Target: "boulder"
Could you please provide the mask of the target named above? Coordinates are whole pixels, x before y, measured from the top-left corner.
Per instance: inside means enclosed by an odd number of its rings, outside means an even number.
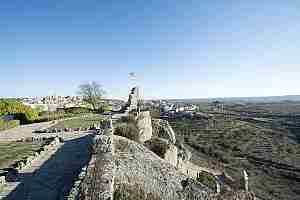
[[[164,159],[174,166],[177,166],[178,156],[177,147],[174,145],[172,143],[166,151],[164,157]]]

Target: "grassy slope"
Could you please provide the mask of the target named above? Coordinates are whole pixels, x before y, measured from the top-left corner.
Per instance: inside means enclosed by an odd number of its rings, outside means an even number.
[[[234,120],[226,120],[223,118],[217,118],[214,126],[208,126],[207,121],[199,120],[180,120],[171,123],[177,134],[186,133],[183,140],[194,150],[193,154],[192,161],[199,165],[213,166],[217,168],[225,168],[227,172],[237,179],[241,177],[241,173],[242,169],[246,169],[250,176],[250,186],[262,199],[296,199],[300,197],[300,183],[292,178],[284,177],[276,167],[259,164],[248,158],[248,156],[270,160],[276,163],[284,163],[299,168],[300,166],[300,152],[300,146],[296,144],[291,143],[284,133],[261,127],[251,123]]]

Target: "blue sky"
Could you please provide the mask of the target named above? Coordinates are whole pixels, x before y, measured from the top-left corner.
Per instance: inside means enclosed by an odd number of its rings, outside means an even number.
[[[145,98],[197,98],[212,97],[257,96],[300,94],[300,1],[264,0],[241,1],[237,0],[211,0],[207,1],[191,0],[154,0],[150,1],[114,0],[107,1],[98,0],[3,0],[0,5],[0,96],[74,95],[80,82],[96,81],[103,85],[108,93],[107,97],[125,98],[131,85],[128,73],[134,71],[138,77],[137,83],[143,88]]]

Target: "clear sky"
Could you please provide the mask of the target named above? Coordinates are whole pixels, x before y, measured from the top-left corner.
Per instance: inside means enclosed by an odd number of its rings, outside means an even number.
[[[193,98],[243,96],[258,96],[300,94],[300,0],[253,0],[249,1],[233,0],[135,0],[2,0],[0,6],[0,96],[74,95],[80,82],[97,81],[108,91],[108,97],[126,97],[130,86],[129,72],[135,72],[138,77],[138,83],[143,89],[145,98]]]

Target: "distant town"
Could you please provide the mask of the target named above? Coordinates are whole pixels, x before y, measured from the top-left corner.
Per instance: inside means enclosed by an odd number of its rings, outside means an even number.
[[[87,106],[84,102],[82,96],[57,96],[51,95],[53,96],[35,97],[21,97],[17,99],[22,102],[25,105],[29,106],[32,108],[40,107],[43,111],[55,111],[59,109],[77,107],[87,107]],[[107,104],[111,106],[113,110],[119,110],[124,103],[122,100],[110,99],[102,99],[102,102]]]

